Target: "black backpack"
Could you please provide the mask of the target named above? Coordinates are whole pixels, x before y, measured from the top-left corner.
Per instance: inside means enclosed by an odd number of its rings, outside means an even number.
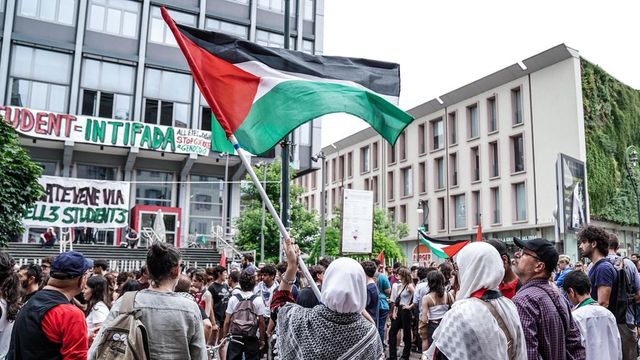
[[[626,324],[626,317],[627,309],[630,307],[635,315],[635,306],[630,306],[634,304],[635,304],[635,294],[631,282],[627,277],[625,269],[624,258],[620,257],[616,257],[612,262],[616,270],[617,276],[617,298],[613,308],[610,307],[615,317],[618,324]]]

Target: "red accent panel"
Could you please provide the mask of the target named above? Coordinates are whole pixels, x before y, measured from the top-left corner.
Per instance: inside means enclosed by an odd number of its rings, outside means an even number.
[[[260,82],[260,78],[239,68],[232,64],[217,57],[194,43],[181,33],[166,9],[161,7],[163,17],[173,33],[180,48],[187,61],[193,76],[202,94],[228,137],[236,131],[249,113]]]
[[[176,247],[180,249],[181,241],[181,237],[180,239],[182,225],[181,216],[182,209],[181,208],[150,205],[135,205],[131,211],[131,227],[139,233],[141,229],[139,228],[140,224],[138,224],[139,214],[142,211],[147,212],[151,212],[155,213],[159,210],[166,214],[176,214],[177,218],[176,235]]]

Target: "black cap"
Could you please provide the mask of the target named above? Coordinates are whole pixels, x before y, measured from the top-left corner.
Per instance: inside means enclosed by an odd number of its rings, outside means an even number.
[[[520,248],[529,249],[527,250],[533,251],[536,255],[545,265],[546,270],[550,273],[556,268],[559,258],[559,254],[553,243],[545,239],[541,238],[537,238],[530,240],[522,240],[514,237],[514,243]]]

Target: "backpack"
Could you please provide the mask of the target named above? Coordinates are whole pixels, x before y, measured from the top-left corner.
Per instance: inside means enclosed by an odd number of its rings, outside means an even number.
[[[635,304],[635,294],[633,290],[633,287],[627,276],[625,269],[624,258],[620,257],[616,257],[612,262],[616,270],[617,276],[617,297],[614,311],[613,311],[617,324],[626,324],[626,316],[627,310],[630,305]],[[635,314],[634,306],[631,307]]]
[[[246,299],[239,294],[235,294],[235,296],[239,301],[233,313],[231,314],[229,332],[233,335],[248,337],[255,337],[258,329],[258,321],[259,321],[253,301],[258,296],[255,294]]]
[[[96,359],[103,360],[150,360],[147,330],[140,320],[141,315],[140,310],[134,309],[135,297],[139,291],[124,293],[120,309],[120,314],[112,320],[104,331],[100,342],[96,350]]]

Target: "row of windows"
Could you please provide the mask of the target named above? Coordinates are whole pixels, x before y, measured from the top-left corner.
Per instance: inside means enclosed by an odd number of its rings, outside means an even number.
[[[138,30],[141,7],[139,2],[128,0],[91,0],[88,8],[87,29],[95,31],[128,38],[138,38]],[[76,0],[18,0],[18,16],[27,17],[68,26],[75,26]],[[176,46],[175,42],[160,14],[160,8],[153,6],[151,12],[149,38],[152,42]],[[230,33],[244,38],[248,38],[248,26],[211,19],[207,19],[206,28]],[[170,10],[172,16],[176,22],[196,27],[197,19],[196,15]],[[280,12],[284,12],[284,0],[258,0],[258,7],[264,9]],[[312,21],[315,11],[314,0],[304,0],[304,20]],[[239,0],[236,2],[248,3],[248,0]]]

